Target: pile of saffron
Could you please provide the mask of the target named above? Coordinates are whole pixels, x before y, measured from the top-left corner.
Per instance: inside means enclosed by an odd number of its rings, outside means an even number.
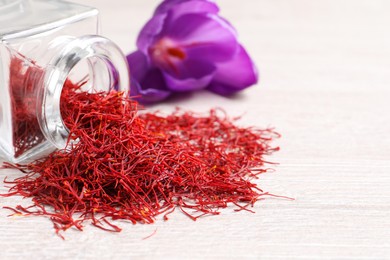
[[[270,145],[271,140],[279,135],[271,129],[260,129],[240,127],[220,109],[213,109],[206,115],[178,110],[168,115],[164,115],[159,112],[139,111],[137,102],[117,91],[90,93],[79,91],[79,86],[66,81],[61,98],[61,110],[63,119],[70,131],[68,147],[26,165],[5,163],[2,167],[18,169],[24,173],[22,177],[5,181],[10,187],[9,192],[2,196],[11,196],[18,195],[32,199],[32,204],[28,206],[5,207],[17,214],[49,217],[57,233],[75,227],[81,231],[86,222],[107,231],[120,231],[114,220],[127,220],[133,223],[153,223],[158,215],[162,215],[165,220],[177,208],[193,220],[208,214],[218,215],[221,209],[232,205],[237,211],[246,210],[268,193],[262,191],[255,182],[259,175],[267,171],[265,157],[279,149]]]

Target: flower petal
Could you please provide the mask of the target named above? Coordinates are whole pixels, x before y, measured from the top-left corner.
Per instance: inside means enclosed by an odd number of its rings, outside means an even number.
[[[213,80],[208,88],[210,90],[216,93],[223,95],[229,95],[239,91],[248,87],[258,82],[258,73],[256,68],[254,64],[245,49],[240,44],[239,50],[235,56],[231,61],[225,63],[221,63],[217,65],[217,70]]]
[[[199,60],[184,60],[186,61],[176,63],[174,69],[168,69],[164,70],[163,75],[166,80],[168,88],[175,91],[190,91],[204,88],[208,86],[214,76],[216,70],[216,66],[214,64],[207,61]]]
[[[139,51],[136,51],[126,56],[132,78],[136,78],[137,81],[143,78],[148,70],[149,70],[150,66],[146,57],[143,52]]]
[[[167,24],[165,33],[163,34],[177,42],[186,52],[189,58],[201,58],[213,62],[218,61],[218,62],[230,60],[233,56],[238,48],[238,44],[235,31],[230,25],[216,15],[194,14],[186,14]]]
[[[163,70],[172,76],[178,78],[178,79],[193,78],[197,79],[202,78],[207,75],[214,74],[216,67],[213,62],[209,62],[208,60],[184,59],[185,60],[175,62],[170,66],[163,66]]]
[[[142,29],[138,36],[137,41],[137,45],[138,49],[142,51],[146,54],[147,52],[148,47],[156,40],[156,37],[163,32],[165,21],[167,14],[163,13],[159,14],[157,14],[152,17],[145,25]]]
[[[133,91],[136,100],[142,103],[153,103],[158,101],[162,101],[171,95],[171,91],[166,88],[165,82],[160,70],[156,69],[149,70],[144,79],[140,82],[136,81],[136,79],[132,79],[131,91]]]
[[[183,79],[176,78],[167,73],[163,73],[168,88],[173,91],[182,92],[190,91],[202,89],[208,86],[211,81],[213,77],[213,74],[207,74],[200,78],[181,78]]]
[[[210,1],[204,0],[171,0],[167,1],[164,1],[157,7],[155,11],[155,15],[158,14],[165,13],[173,9],[175,10],[175,17],[179,17],[181,15],[188,13],[216,13],[220,12],[218,6],[214,3]]]
[[[148,103],[160,101],[167,98],[172,93],[167,88],[163,77],[160,71],[156,68],[151,68],[147,61],[147,57],[140,51],[136,51],[127,56],[131,77],[131,88],[130,93],[134,98],[143,103]]]

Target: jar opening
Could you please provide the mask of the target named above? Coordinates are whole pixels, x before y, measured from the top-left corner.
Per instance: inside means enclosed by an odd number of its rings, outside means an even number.
[[[93,56],[87,58],[81,59],[71,70],[66,80],[69,83],[78,87],[77,92],[94,93],[103,92],[107,92],[112,89],[116,89],[117,77],[116,79],[117,70],[113,67],[109,61],[103,59],[98,57]],[[67,87],[65,81],[60,94],[61,97],[66,87]],[[61,118],[64,125],[69,135],[69,130],[66,125],[61,114]],[[62,106],[61,102],[65,102],[60,98],[60,107]]]
[[[105,38],[98,36],[83,36],[72,41],[66,44],[56,57],[53,57],[45,73],[43,81],[44,87],[43,87],[40,100],[43,102],[39,105],[41,113],[38,117],[42,131],[47,139],[55,146],[60,149],[66,148],[68,141],[69,132],[62,118],[60,107],[61,95],[66,80],[71,80],[73,83],[82,85],[81,91],[106,91],[115,88],[127,95],[130,85],[128,68],[126,58],[119,48],[113,43]]]

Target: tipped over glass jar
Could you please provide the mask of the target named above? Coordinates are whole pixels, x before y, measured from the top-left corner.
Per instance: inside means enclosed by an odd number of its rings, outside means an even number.
[[[98,35],[98,9],[58,0],[0,0],[0,158],[13,162],[20,162],[35,159],[45,155],[56,149],[65,148],[69,133],[61,117],[60,104],[61,93],[66,79],[75,82],[83,82],[82,91],[107,91],[114,88],[127,94],[129,87],[129,76],[127,63],[124,55],[118,47],[111,41]]]

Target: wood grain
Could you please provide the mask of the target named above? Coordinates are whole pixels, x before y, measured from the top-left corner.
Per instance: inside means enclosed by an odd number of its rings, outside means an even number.
[[[255,214],[225,210],[220,216],[203,218],[194,223],[177,211],[167,222],[159,220],[153,225],[134,225],[120,222],[123,232],[117,234],[107,233],[88,226],[81,232],[70,230],[65,233],[66,240],[62,241],[54,233],[50,222],[45,218],[7,217],[8,211],[0,209],[0,259],[23,259],[27,257],[37,259],[196,259],[200,258],[241,259],[390,259],[390,64],[390,2],[377,0],[242,0],[219,1],[223,15],[237,27],[241,39],[258,64],[262,83],[233,98],[225,98],[202,92],[153,107],[167,112],[178,106],[198,111],[206,111],[212,106],[221,106],[234,116],[246,113],[241,123],[260,127],[275,126],[283,137],[275,143],[283,149],[269,159],[280,163],[273,172],[265,175],[258,181],[261,187],[273,193],[294,197],[295,201],[268,198],[255,206]],[[130,1],[80,0],[76,2],[97,6],[101,10],[102,34],[117,42],[126,53],[133,51],[137,32],[152,13],[158,1]],[[0,206],[29,203],[18,198],[0,198]],[[2,170],[1,176],[15,177],[21,173]],[[141,240],[157,230],[156,234],[148,239]]]

